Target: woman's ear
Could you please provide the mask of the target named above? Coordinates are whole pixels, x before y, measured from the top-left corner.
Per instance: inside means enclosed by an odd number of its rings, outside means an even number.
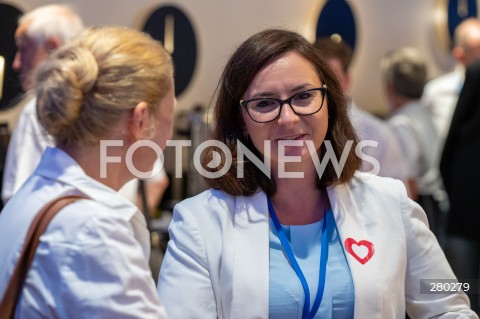
[[[130,132],[135,141],[142,139],[145,135],[146,130],[150,127],[150,122],[151,120],[147,102],[142,101],[135,106],[132,111],[130,125]]]

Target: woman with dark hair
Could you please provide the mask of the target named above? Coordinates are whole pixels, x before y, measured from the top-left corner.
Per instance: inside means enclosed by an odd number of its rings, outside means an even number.
[[[339,84],[328,64],[303,37],[293,32],[273,29],[261,32],[249,38],[235,52],[227,64],[220,82],[215,109],[214,144],[206,151],[203,161],[204,173],[212,189],[184,201],[176,206],[170,230],[170,240],[160,273],[158,292],[170,318],[401,318],[407,311],[412,318],[432,317],[454,312],[465,318],[477,318],[468,307],[468,298],[462,293],[442,294],[422,294],[421,279],[455,279],[435,238],[428,228],[425,215],[419,206],[408,199],[404,186],[400,181],[357,172],[363,156],[347,114],[346,102]]]

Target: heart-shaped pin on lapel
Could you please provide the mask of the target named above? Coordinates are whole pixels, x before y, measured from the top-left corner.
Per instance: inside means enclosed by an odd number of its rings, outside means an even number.
[[[364,264],[370,260],[374,253],[374,244],[366,240],[362,240],[358,242],[352,238],[347,238],[345,241],[345,247],[348,253],[349,253],[357,260],[362,264]]]

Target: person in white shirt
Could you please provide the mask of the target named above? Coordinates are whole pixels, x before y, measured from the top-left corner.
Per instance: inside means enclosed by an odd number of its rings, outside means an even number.
[[[66,195],[81,195],[88,198],[78,200],[65,207],[54,217],[41,237],[17,304],[15,318],[165,318],[164,310],[158,298],[148,261],[150,252],[150,239],[145,219],[136,206],[117,193],[120,188],[135,177],[136,171],[146,172],[153,169],[157,156],[149,147],[140,147],[128,158],[130,146],[146,142],[157,144],[160,149],[164,149],[173,132],[173,114],[176,101],[174,93],[173,64],[169,55],[159,42],[140,32],[122,27],[95,27],[86,30],[79,37],[55,51],[36,71],[37,115],[42,126],[55,142],[55,147],[47,147],[35,171],[8,202],[0,215],[0,233],[9,240],[0,241],[0,297],[5,295],[7,285],[18,258],[30,224],[42,207],[53,199]],[[104,141],[115,141],[117,145],[103,149]]]
[[[348,45],[342,41],[337,41],[329,37],[325,37],[316,40],[314,44],[321,54],[327,58],[331,67],[337,76],[344,92],[349,100],[349,116],[355,129],[360,141],[366,140],[378,142],[377,147],[367,146],[362,149],[364,153],[376,159],[380,165],[378,174],[379,176],[390,177],[402,180],[405,184],[407,182],[408,168],[402,157],[402,151],[398,142],[394,134],[390,128],[385,122],[359,107],[354,101],[350,94],[351,86],[350,67],[352,59],[352,51]],[[362,171],[368,171],[372,170],[372,164],[366,161],[362,162]]]
[[[439,203],[446,199],[446,194],[442,184],[439,168],[440,146],[440,137],[427,109],[420,101],[428,73],[426,59],[414,48],[406,47],[401,49],[392,51],[385,55],[381,61],[382,78],[387,99],[392,112],[388,122],[397,136],[403,151],[403,159],[408,163],[409,173],[409,183],[412,196],[426,211],[430,227],[443,245],[445,241],[445,215],[440,209]]]
[[[465,67],[480,57],[480,21],[476,18],[468,18],[458,25],[454,33],[453,46],[451,53],[456,62],[454,70],[448,73],[433,79],[426,83],[422,97],[422,103],[427,107],[431,114],[434,123],[439,133],[442,145],[448,133],[452,117],[464,80]]]
[[[35,69],[56,49],[75,36],[84,29],[84,25],[80,17],[69,6],[53,4],[39,7],[27,13],[21,17],[15,35],[17,50],[12,67],[19,72],[19,76],[23,90],[27,92],[25,98],[29,100],[20,115],[9,142],[3,177],[2,192],[1,196],[4,204],[9,200],[31,174],[38,164],[43,151],[48,145],[53,146],[52,141],[43,130],[39,124],[36,115],[36,99],[30,91],[32,87],[32,75]]]

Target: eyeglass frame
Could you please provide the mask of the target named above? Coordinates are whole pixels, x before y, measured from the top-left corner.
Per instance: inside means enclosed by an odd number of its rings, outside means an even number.
[[[299,92],[284,100],[279,99],[275,98],[265,97],[256,98],[248,100],[240,100],[240,106],[244,108],[249,116],[254,122],[261,123],[267,123],[275,120],[279,118],[282,110],[283,105],[288,104],[294,113],[299,116],[305,116],[312,115],[320,111],[323,107],[326,93],[327,93],[327,87],[324,83],[320,88],[314,88],[306,90]],[[248,103],[255,101],[261,100],[268,99],[273,100],[280,103],[279,110],[277,116],[271,120],[265,121],[259,121],[255,120],[249,112]],[[298,95],[307,92],[314,91],[319,90],[322,94],[322,102],[318,110],[307,114],[303,114],[297,113],[291,103],[293,98]]]

